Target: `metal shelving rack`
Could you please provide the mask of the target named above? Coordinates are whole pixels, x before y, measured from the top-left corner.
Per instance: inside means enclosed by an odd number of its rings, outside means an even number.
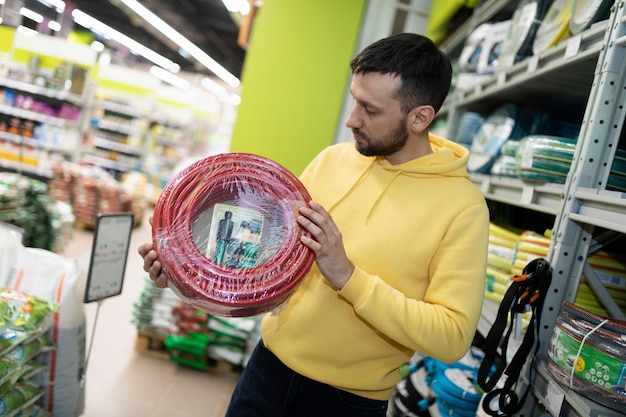
[[[608,311],[617,319],[624,316],[587,263],[587,256],[626,233],[626,194],[605,189],[612,162],[622,136],[626,108],[626,14],[623,0],[616,0],[608,19],[538,55],[524,60],[508,68],[497,71],[495,75],[477,82],[473,89],[452,93],[439,114],[447,115],[451,128],[447,136],[455,137],[454,126],[464,111],[489,112],[505,101],[531,106],[539,102],[547,110],[562,113],[566,109],[573,109],[572,118],[579,117],[576,113],[584,109],[583,120],[575,156],[565,184],[532,185],[519,180],[479,174],[471,174],[472,181],[480,188],[487,199],[554,215],[553,237],[548,259],[553,269],[552,285],[545,301],[539,335],[541,349],[535,359],[526,364],[533,367],[532,380],[520,381],[519,391],[530,385],[532,394],[518,415],[525,417],[550,414],[556,416],[614,416],[623,415],[584,398],[555,382],[545,368],[546,351],[564,300],[574,302],[582,275],[598,293]],[[477,7],[473,17],[440,47],[451,56],[457,55],[462,43],[478,24],[487,21],[504,9],[509,10],[519,2],[510,0],[488,0]],[[479,332],[490,328],[490,311],[484,311]]]
[[[544,357],[563,301],[573,302],[583,273],[588,281],[601,290],[602,285],[587,263],[587,255],[602,247],[603,240],[610,240],[616,235],[626,233],[626,194],[605,189],[610,170],[622,133],[626,111],[624,107],[626,100],[626,14],[623,0],[617,0],[613,6],[599,56],[574,159],[564,190],[564,198],[554,226],[554,240],[548,257],[553,269],[552,291],[547,294],[542,315],[543,325],[539,332],[539,339],[542,344],[537,358],[536,369],[542,369],[541,362]],[[550,381],[550,377],[540,372],[538,377],[530,383],[535,395],[553,414],[581,416],[596,415],[621,415],[582,398],[568,390],[557,391],[560,387]],[[613,317],[623,319],[624,315],[610,297],[602,297]],[[537,408],[535,404],[530,404],[521,411],[530,414]],[[598,235],[597,226],[607,231]]]

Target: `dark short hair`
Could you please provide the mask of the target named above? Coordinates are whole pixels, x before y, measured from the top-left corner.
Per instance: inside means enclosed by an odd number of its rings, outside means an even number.
[[[396,94],[401,104],[402,111],[406,114],[412,109],[418,106],[427,104],[432,106],[436,112],[440,109],[449,91],[452,77],[452,68],[448,58],[429,38],[413,33],[401,33],[377,41],[363,49],[350,63],[353,74],[362,74],[371,72],[387,73],[401,77],[401,85]]]

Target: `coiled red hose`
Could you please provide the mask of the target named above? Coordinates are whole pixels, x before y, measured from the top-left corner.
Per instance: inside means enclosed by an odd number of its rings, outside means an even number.
[[[314,253],[299,241],[304,231],[296,221],[299,208],[308,205],[311,197],[298,178],[278,163],[257,155],[233,152],[211,156],[194,163],[172,178],[165,187],[155,207],[152,228],[153,243],[164,272],[169,278],[169,287],[182,299],[195,307],[215,315],[239,317],[257,315],[274,309],[287,301],[311,267],[314,260]],[[253,209],[264,216],[262,251],[259,264],[248,268],[232,267],[218,264],[199,248],[207,241],[208,234],[216,232],[198,226],[198,221],[218,203]]]

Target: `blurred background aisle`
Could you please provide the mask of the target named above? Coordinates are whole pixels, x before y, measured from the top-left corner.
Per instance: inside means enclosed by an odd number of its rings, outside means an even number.
[[[98,312],[98,303],[86,303],[87,327],[87,350],[90,346],[92,331],[94,336],[87,367],[84,417],[180,417],[194,415],[209,417],[222,417],[237,379],[237,373],[218,370],[202,371],[184,367],[164,359],[144,355],[134,350],[138,331],[132,323],[133,305],[138,299],[143,288],[146,275],[142,268],[142,261],[137,252],[137,247],[152,238],[147,214],[140,225],[133,229],[122,294],[102,301]],[[76,229],[74,238],[63,251],[63,255],[77,260],[83,269],[87,272],[94,231]],[[97,323],[94,329],[97,312]]]

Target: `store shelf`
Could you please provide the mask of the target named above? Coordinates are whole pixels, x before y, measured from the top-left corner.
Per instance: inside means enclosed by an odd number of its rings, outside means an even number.
[[[599,54],[602,48],[604,35],[607,26],[607,22],[600,22],[588,30],[557,45],[537,56],[533,56],[510,67],[496,70],[496,74],[487,78],[479,80],[470,90],[456,90],[451,96],[442,109],[443,114],[454,107],[464,107],[470,110],[480,112],[488,112],[501,103],[513,101],[518,105],[537,106],[538,102],[543,109],[563,114],[568,109],[580,114],[588,99],[594,72]]]
[[[19,135],[14,134],[0,131],[0,139],[12,142],[29,146],[34,148],[58,152],[63,150],[58,146],[43,142],[39,140],[31,138],[23,137]]]
[[[113,140],[103,139],[105,138],[96,137],[93,141],[93,146],[96,147],[111,150],[129,155],[141,156],[142,150],[134,146],[120,143]]]
[[[108,110],[115,113],[127,115],[135,118],[139,118],[145,116],[142,112],[128,105],[103,100],[99,103],[104,110]]]
[[[626,193],[604,190],[616,148],[622,149],[626,146],[624,128],[625,109],[622,105],[626,96],[626,36],[626,16],[623,2],[615,2],[610,19],[595,24],[588,29],[561,42],[539,54],[525,59],[505,68],[496,66],[494,75],[475,78],[474,85],[466,82],[450,94],[440,113],[447,121],[453,132],[465,112],[474,112],[487,116],[505,103],[511,103],[521,108],[538,109],[548,114],[551,119],[582,125],[577,140],[576,154],[564,184],[538,184],[519,179],[470,173],[470,180],[477,185],[486,199],[555,216],[548,259],[554,271],[550,291],[546,294],[539,337],[541,348],[530,365],[537,370],[526,384],[531,386],[532,397],[517,415],[536,417],[540,415],[567,416],[613,417],[623,415],[587,399],[560,385],[554,380],[542,362],[564,300],[573,301],[584,271],[590,268],[587,262],[591,245],[601,233],[615,232],[626,235]],[[476,27],[498,15],[505,16],[519,1],[487,0],[477,7],[473,16],[440,46],[452,59],[459,54],[464,42]],[[499,304],[486,298],[477,330],[484,335],[490,330]],[[517,349],[514,343],[507,351],[508,358]]]
[[[87,154],[83,156],[83,160],[88,163],[102,167],[118,171],[126,172],[127,171],[134,170],[136,166],[132,165],[114,161],[106,158],[100,157],[93,155]]]
[[[553,416],[566,417],[623,417],[624,414],[610,409],[600,404],[583,397],[574,391],[554,381],[544,362],[540,361],[534,365],[535,377],[532,387],[533,393],[539,400],[550,412]]]
[[[585,188],[580,188],[574,192],[573,196],[579,203],[577,211],[569,213],[569,218],[574,221],[597,226],[610,230],[620,232],[626,234],[626,194],[618,192]]]
[[[477,6],[471,18],[466,21],[456,30],[442,42],[439,46],[442,51],[449,55],[458,55],[459,50],[463,47],[466,39],[477,26],[488,21],[498,14],[503,12],[511,14],[517,5],[517,1],[507,0],[488,0]]]
[[[501,177],[482,174],[471,174],[470,179],[482,192],[485,197],[491,200],[500,202],[549,214],[556,215],[561,205],[563,190],[563,186],[559,184],[545,183],[547,184],[536,184],[528,183],[516,178]]]
[[[96,122],[96,126],[101,129],[108,130],[128,135],[141,135],[142,131],[134,126],[120,123],[104,119],[98,119]]]
[[[0,78],[0,87],[5,87],[36,95],[37,95],[71,103],[78,105],[82,105],[83,99],[81,96],[65,91],[55,90],[24,82],[5,78]]]
[[[47,124],[54,126],[75,128],[78,129],[79,125],[77,121],[50,116],[32,111],[14,107],[3,104],[0,104],[0,113],[8,115],[22,118]]]
[[[51,170],[39,168],[10,161],[2,159],[0,159],[0,170],[5,170],[7,171],[20,173],[34,177],[43,179],[47,180],[53,178],[54,174]]]

